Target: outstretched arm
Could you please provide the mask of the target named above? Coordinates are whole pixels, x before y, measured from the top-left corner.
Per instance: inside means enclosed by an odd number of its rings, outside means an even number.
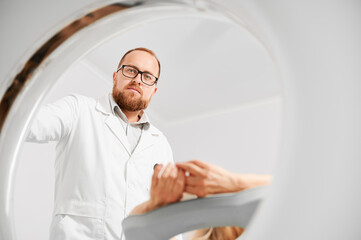
[[[193,161],[183,162],[177,163],[176,166],[180,169],[182,169],[190,174],[186,178],[185,192],[196,195],[199,197],[203,197],[209,194],[235,192],[258,186],[268,185],[270,182],[272,177],[271,175],[251,174],[239,174],[230,172],[218,166],[211,164],[198,160],[191,160]]]
[[[50,141],[58,141],[63,138],[69,135],[79,115],[79,110],[80,96],[74,95],[69,95],[55,102],[41,107],[37,113],[29,129],[26,139],[29,142],[46,143]]]

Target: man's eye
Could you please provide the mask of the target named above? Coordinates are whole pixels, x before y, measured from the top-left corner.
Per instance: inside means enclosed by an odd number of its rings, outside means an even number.
[[[151,80],[151,76],[147,74],[144,75],[144,76],[146,80]]]

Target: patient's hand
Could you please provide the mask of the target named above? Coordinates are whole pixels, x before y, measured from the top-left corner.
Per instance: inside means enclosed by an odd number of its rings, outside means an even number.
[[[183,169],[184,171],[189,173],[189,176],[186,176],[185,187],[185,192],[196,195],[199,197],[203,197],[209,194],[224,193],[235,192],[244,190],[250,188],[259,186],[268,185],[272,179],[272,175],[252,174],[239,174],[230,172],[218,166],[198,160],[194,160],[186,162],[181,162],[176,164],[179,169]]]
[[[193,160],[186,162],[180,162],[176,164],[178,168],[183,170],[189,173],[189,176],[186,176],[186,181],[185,192],[197,195],[199,197],[203,197],[209,194],[232,192],[242,190],[238,183],[236,174],[230,172],[218,166],[211,164],[198,160]]]

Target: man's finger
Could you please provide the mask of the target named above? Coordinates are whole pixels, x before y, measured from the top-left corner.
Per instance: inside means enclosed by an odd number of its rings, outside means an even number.
[[[170,167],[172,167],[169,175],[171,178],[172,179],[174,179],[174,181],[177,177],[178,173],[178,169],[173,165]]]
[[[160,172],[163,167],[163,165],[162,164],[158,164],[154,166],[154,170],[152,178],[152,182],[151,187],[153,188],[157,185],[159,172]]]
[[[158,178],[160,178],[163,174],[164,170],[165,171],[167,164],[165,167],[163,164],[160,164],[155,167],[159,167],[157,166],[161,165],[162,166],[159,172],[158,173]]]
[[[182,192],[184,191],[185,183],[185,174],[183,170],[179,169],[179,171],[176,167],[177,172],[177,176],[175,180],[175,191],[182,191]]]
[[[170,163],[165,167],[165,169],[162,175],[158,181],[159,181],[158,184],[161,189],[166,192],[171,191],[174,179],[177,176],[172,177],[173,171],[178,169]]]
[[[160,177],[163,178],[167,178],[170,174],[172,170],[172,164],[170,163],[168,163],[165,168]]]
[[[185,174],[184,170],[180,169],[178,170],[177,181],[184,183],[183,184],[185,183]]]

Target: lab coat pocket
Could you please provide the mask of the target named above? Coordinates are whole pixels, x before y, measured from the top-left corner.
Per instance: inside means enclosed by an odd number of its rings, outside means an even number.
[[[99,218],[95,218],[79,216],[66,214],[56,214],[51,225],[50,236],[50,240],[78,239],[87,240],[94,240],[92,239],[100,240],[105,240],[104,220]]]

